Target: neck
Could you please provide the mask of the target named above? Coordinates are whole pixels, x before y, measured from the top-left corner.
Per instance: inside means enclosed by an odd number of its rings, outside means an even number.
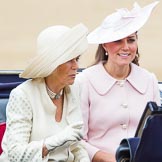
[[[50,98],[53,99],[60,99],[63,93],[63,89],[58,93],[56,93],[49,89],[50,88],[46,85],[47,92]]]
[[[131,65],[123,66],[119,67],[121,66],[113,66],[106,63],[104,66],[105,69],[109,74],[110,75],[114,78],[118,80],[122,80],[126,79],[129,74],[131,69],[130,66]]]
[[[61,83],[60,85],[60,83],[57,78],[56,78],[49,76],[45,78],[45,83],[48,88],[53,92],[57,94],[61,92],[64,87]]]

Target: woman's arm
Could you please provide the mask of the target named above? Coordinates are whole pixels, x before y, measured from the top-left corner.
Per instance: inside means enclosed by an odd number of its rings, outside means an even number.
[[[155,75],[153,73],[152,77],[153,75],[153,86],[154,90],[153,95],[153,101],[157,103],[157,105],[161,106],[159,105],[161,105],[160,96],[160,89],[158,85],[158,81]]]
[[[42,156],[43,140],[39,141],[34,141],[30,142],[30,138],[32,127],[32,111],[30,103],[25,95],[22,91],[15,89],[11,92],[10,96],[6,111],[7,119],[7,126],[5,135],[6,135],[7,142],[7,146],[8,158],[11,162],[16,162],[14,161],[21,162],[31,162],[42,161]]]
[[[78,141],[75,145],[74,143],[74,146],[71,146],[75,149],[72,149],[72,153],[73,153],[75,158],[73,159],[75,159],[74,162],[90,162],[90,157],[89,159],[88,153],[85,148],[81,142],[82,141]]]
[[[89,94],[88,81],[83,73],[79,73],[81,74],[78,74],[76,81],[78,82],[80,89],[80,96],[81,102],[80,100],[82,115],[84,123],[84,132],[83,141],[82,141],[89,155],[90,159],[91,161],[93,157],[96,152],[100,150],[96,147],[92,145],[88,142],[89,138],[88,140],[89,124],[89,117],[90,111]]]
[[[94,156],[92,160],[92,162],[116,162],[115,156],[111,154],[107,153],[103,151],[98,151]]]

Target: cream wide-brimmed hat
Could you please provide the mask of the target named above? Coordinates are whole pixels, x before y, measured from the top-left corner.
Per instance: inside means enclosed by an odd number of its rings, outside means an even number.
[[[19,76],[22,78],[36,78],[45,77],[49,75],[60,65],[84,53],[88,47],[87,37],[88,31],[87,27],[84,24],[80,23],[72,28],[66,27],[68,26],[58,25],[49,27],[42,31],[39,35],[37,39],[37,55],[33,58],[29,64],[25,69]]]
[[[160,1],[156,1],[142,8],[137,4],[137,2],[134,3],[134,8],[131,10],[130,11],[126,8],[119,9],[115,12],[108,16],[104,19],[101,25],[94,30],[87,36],[88,42],[88,43],[93,44],[100,44],[107,43],[122,39],[139,30],[147,21],[153,9],[159,2]]]

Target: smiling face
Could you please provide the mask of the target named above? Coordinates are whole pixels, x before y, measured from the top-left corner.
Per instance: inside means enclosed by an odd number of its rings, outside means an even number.
[[[106,43],[102,45],[105,50],[108,54],[108,63],[113,64],[120,66],[129,65],[134,59],[136,55],[137,49],[137,35],[135,32],[127,37],[120,40],[114,41],[115,42]]]

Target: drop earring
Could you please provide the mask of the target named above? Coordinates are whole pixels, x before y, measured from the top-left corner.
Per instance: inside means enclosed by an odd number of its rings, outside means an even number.
[[[108,56],[108,53],[106,51],[105,55]]]

